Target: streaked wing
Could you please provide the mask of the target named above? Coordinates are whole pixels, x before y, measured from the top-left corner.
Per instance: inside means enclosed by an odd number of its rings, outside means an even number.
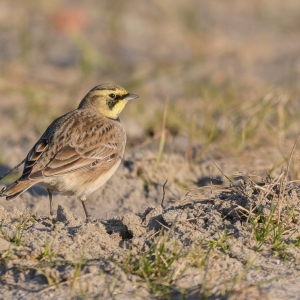
[[[42,167],[37,164],[37,163],[39,160],[39,159],[43,154],[43,153],[47,152],[48,147],[48,143],[47,139],[45,139],[41,138],[30,151],[27,156],[24,163],[24,167],[22,175],[20,179],[28,179],[34,167]]]
[[[42,173],[44,177],[60,175],[73,172],[81,169],[92,168],[98,164],[102,163],[101,164],[104,169],[106,169],[105,166],[110,166],[112,161],[118,159],[119,148],[117,143],[113,148],[108,144],[99,142],[91,148],[80,149],[82,148],[74,148],[69,145],[60,150],[51,161],[43,170]]]
[[[72,132],[75,127],[72,127],[72,122],[74,118],[67,120],[68,128],[64,128],[64,122],[60,122],[59,127],[62,130],[50,130],[47,137],[47,131],[29,153],[26,159],[22,177],[34,180],[38,180],[45,177],[61,175],[84,169],[97,167],[102,168],[104,172],[112,166],[123,154],[126,138],[125,132],[121,124],[117,121],[103,122],[103,118],[99,120],[99,115],[94,116],[88,115],[77,116],[74,122],[80,118],[79,130]],[[71,134],[66,134],[67,131]]]

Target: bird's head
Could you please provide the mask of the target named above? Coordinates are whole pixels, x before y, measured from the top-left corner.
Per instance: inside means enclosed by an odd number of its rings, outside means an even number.
[[[97,86],[90,90],[80,103],[78,108],[86,108],[91,107],[89,108],[97,109],[103,115],[109,118],[114,119],[118,119],[119,115],[129,100],[133,99],[138,98],[138,95],[130,93],[123,88],[119,86],[112,84],[102,84]]]

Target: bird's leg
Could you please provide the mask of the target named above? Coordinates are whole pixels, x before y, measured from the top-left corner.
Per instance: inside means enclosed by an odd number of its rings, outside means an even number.
[[[80,199],[82,203],[86,218],[87,222],[91,216],[90,214],[89,216],[87,209],[85,205],[85,202],[84,201],[86,200],[86,196],[82,196]]]
[[[50,211],[50,215],[53,216],[54,214],[52,207],[52,193],[48,188],[47,190],[49,197]]]

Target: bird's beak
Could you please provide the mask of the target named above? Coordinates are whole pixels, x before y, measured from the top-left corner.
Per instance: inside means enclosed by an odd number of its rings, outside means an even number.
[[[127,100],[132,100],[136,98],[139,98],[139,96],[135,94],[131,93],[130,93],[123,99],[125,100],[129,101]]]

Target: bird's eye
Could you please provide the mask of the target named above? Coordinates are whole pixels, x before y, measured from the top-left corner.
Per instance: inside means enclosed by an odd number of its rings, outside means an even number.
[[[116,95],[112,93],[108,95],[110,96],[110,97],[114,99],[116,96]]]

